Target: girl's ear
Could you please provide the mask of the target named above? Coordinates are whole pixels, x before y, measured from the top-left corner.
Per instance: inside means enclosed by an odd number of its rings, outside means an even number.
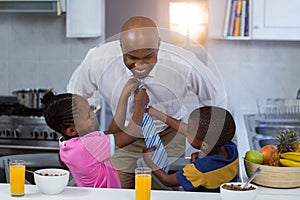
[[[74,127],[76,126],[71,126],[65,130],[65,134],[71,137],[77,135],[78,133],[76,128]]]

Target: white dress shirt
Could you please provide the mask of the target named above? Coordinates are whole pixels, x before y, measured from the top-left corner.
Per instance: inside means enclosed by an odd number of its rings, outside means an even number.
[[[146,90],[150,100],[149,105],[154,107],[177,119],[182,119],[184,115],[188,112],[182,103],[184,99],[189,91],[195,94],[198,100],[193,103],[195,107],[210,105],[225,107],[227,106],[227,100],[225,91],[222,80],[206,66],[191,52],[179,47],[167,43],[161,42],[158,54],[158,61],[153,69],[150,73],[144,80]],[[68,92],[79,94],[87,98],[91,97],[97,89],[111,107],[113,114],[115,113],[119,98],[122,90],[128,79],[133,77],[131,71],[127,68],[123,62],[123,57],[119,41],[115,41],[106,43],[94,48],[90,49],[82,63],[74,72],[68,84],[67,89]],[[132,103],[133,99],[129,99],[129,103],[126,121],[128,123],[132,114]],[[166,128],[165,123],[155,120],[159,132]]]

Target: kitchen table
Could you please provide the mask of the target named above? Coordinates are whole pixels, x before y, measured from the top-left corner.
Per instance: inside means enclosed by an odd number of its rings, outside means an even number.
[[[10,197],[10,191],[9,184],[0,184],[0,199],[3,200],[11,199],[30,200],[68,200],[68,199],[73,200],[79,199],[82,200],[92,200],[96,199],[111,200],[135,200],[135,191],[130,189],[114,189],[94,188],[72,187],[68,187],[61,193],[57,195],[45,195],[40,193],[35,185],[25,185],[25,197]],[[151,200],[181,200],[185,199],[192,200],[221,200],[220,193],[211,193],[191,192],[175,191],[171,191],[151,190]],[[300,198],[300,188],[292,189],[273,189],[262,187],[258,187],[258,194],[256,200],[295,200]]]

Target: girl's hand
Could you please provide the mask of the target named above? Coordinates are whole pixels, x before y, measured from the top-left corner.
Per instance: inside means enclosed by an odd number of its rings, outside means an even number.
[[[130,96],[138,87],[140,85],[141,85],[142,82],[138,81],[136,78],[132,78],[128,80],[123,89],[122,95]]]
[[[143,88],[140,90],[136,93],[135,92],[134,99],[135,103],[137,104],[141,104],[145,107],[149,102],[149,98],[146,92],[146,89]]]

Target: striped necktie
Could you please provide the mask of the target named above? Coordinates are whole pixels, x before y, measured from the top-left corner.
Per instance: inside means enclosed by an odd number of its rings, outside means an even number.
[[[152,153],[151,159],[158,167],[166,172],[170,171],[169,170],[169,162],[166,150],[165,149],[157,130],[153,120],[149,113],[144,113],[142,124],[142,129],[143,135],[148,149],[155,145],[157,147],[156,148]],[[136,89],[135,93],[137,92],[144,87],[144,83],[143,83]],[[146,108],[148,108],[148,105],[146,105]],[[143,82],[144,81],[139,79],[139,80]]]
[[[148,149],[149,148],[155,145],[156,145],[156,149],[152,153],[152,159],[155,164],[160,168],[166,172],[170,171],[169,170],[169,162],[166,151],[159,135],[153,120],[149,114],[148,113],[144,113],[144,115],[142,123],[142,129],[145,140]]]

